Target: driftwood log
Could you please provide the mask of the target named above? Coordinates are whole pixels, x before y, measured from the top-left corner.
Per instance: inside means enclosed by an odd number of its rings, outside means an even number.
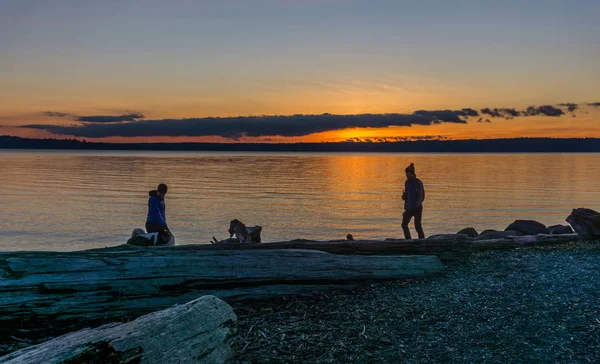
[[[95,329],[85,329],[58,337],[38,345],[31,346],[0,358],[0,363],[29,363],[34,364],[73,363],[223,363],[230,355],[230,342],[235,329],[236,317],[231,307],[223,301],[213,296],[205,296],[188,303],[146,315],[124,324],[115,323],[102,326]]]
[[[363,282],[425,276],[441,272],[445,266],[434,256],[371,256],[367,257],[335,255],[317,251],[297,250],[262,250],[256,251],[218,250],[214,251],[171,248],[144,248],[129,246],[130,250],[123,251],[107,249],[76,252],[22,252],[0,253],[0,342],[15,334],[16,329],[43,330],[53,327],[53,332],[75,320],[108,322],[115,319],[129,319],[147,313],[190,301],[200,296],[210,294],[229,301],[265,298],[271,296],[309,292]]]
[[[580,240],[580,236],[577,234],[564,234],[560,235],[536,235],[518,236],[502,239],[481,240],[475,239],[467,244],[468,249],[474,252],[477,251],[503,249],[509,249],[521,247],[535,246],[554,245]]]
[[[443,234],[420,240],[388,239],[384,241],[362,240],[339,240],[329,241],[299,240],[254,244],[184,245],[168,249],[196,251],[201,250],[217,251],[242,250],[255,250],[292,249],[315,250],[336,254],[349,255],[435,255],[443,262],[452,262],[469,256],[476,251],[496,249],[508,249],[523,246],[558,244],[579,240],[580,236],[576,234],[511,236],[495,239],[488,239],[472,238],[464,234]],[[123,246],[119,246],[111,249],[121,250],[130,248]]]
[[[184,245],[173,248],[175,249],[196,251],[201,250],[218,251],[241,250],[270,250],[281,249],[288,250],[293,249],[316,250],[334,254],[349,255],[435,255],[443,262],[455,261],[469,255],[468,244],[472,239],[465,235],[449,235],[444,238],[436,238],[420,240],[388,239],[384,241],[364,240],[343,240],[321,241],[301,239],[286,241],[255,244],[236,244],[230,240],[226,244]],[[126,247],[120,246],[112,249],[129,249]]]

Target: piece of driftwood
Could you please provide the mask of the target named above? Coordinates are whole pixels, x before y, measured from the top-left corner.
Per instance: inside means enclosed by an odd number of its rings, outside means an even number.
[[[530,245],[558,244],[581,239],[577,234],[512,236],[500,233],[499,238],[471,238],[464,234],[442,234],[419,240],[388,239],[384,241],[362,240],[342,240],[328,241],[298,240],[256,244],[230,244],[208,245],[185,245],[171,248],[181,250],[253,250],[294,249],[317,250],[335,254],[352,255],[435,255],[443,262],[453,262],[470,256],[473,252],[484,250],[513,248],[519,246]],[[515,243],[528,241],[526,244]],[[114,249],[122,249],[120,246]]]
[[[561,235],[539,235],[517,236],[499,239],[479,240],[475,239],[471,242],[467,244],[469,249],[476,251],[502,249],[507,249],[530,246],[538,246],[558,244],[581,240],[578,234],[563,234]]]
[[[583,237],[590,238],[595,238],[600,237],[600,213],[596,211],[590,209],[582,208],[576,208],[572,212],[566,219],[576,232]]]
[[[0,363],[29,363],[33,364],[70,363],[170,363],[224,363],[231,354],[230,342],[234,332],[237,319],[233,310],[228,304],[214,296],[205,296],[193,301],[143,316],[124,324],[114,323],[91,329],[85,329],[58,337],[38,345],[31,346],[0,358]]]
[[[252,250],[297,249],[316,250],[334,254],[351,255],[435,255],[443,262],[451,262],[462,258],[469,254],[467,245],[472,239],[465,235],[449,235],[439,238],[418,240],[388,239],[384,241],[362,240],[347,240],[321,241],[299,239],[297,240],[255,244],[236,244],[234,240],[230,240],[225,243],[201,245],[185,245],[176,247],[173,249],[188,250]]]
[[[346,256],[306,250],[216,250],[165,248],[142,248],[128,245],[129,250],[101,249],[77,252],[22,252],[0,253],[0,341],[14,334],[15,329],[42,330],[50,325],[59,330],[61,323],[73,320],[112,320],[123,317],[128,318],[187,302],[200,296],[210,294],[231,301],[262,298],[279,295],[294,294],[370,281],[377,281],[431,275],[442,271],[444,267],[436,256]]]
[[[557,224],[559,225],[554,225],[548,226],[549,232],[551,234],[571,234],[575,233],[571,226],[567,225],[563,225]]]

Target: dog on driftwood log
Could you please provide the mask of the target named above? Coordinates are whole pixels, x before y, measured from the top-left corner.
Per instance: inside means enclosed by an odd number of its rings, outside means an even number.
[[[228,230],[229,234],[230,234],[230,238],[234,236],[235,235],[238,241],[238,243],[242,244],[246,242],[248,237],[248,235],[246,227],[242,222],[236,219],[235,219],[230,222],[230,226]]]
[[[262,230],[261,226],[248,227],[238,219],[235,219],[230,222],[230,225],[228,231],[231,236],[227,239],[223,240],[219,240],[214,237],[213,238],[212,244],[250,244],[261,243],[261,239],[260,235]],[[235,238],[233,237],[235,234]]]

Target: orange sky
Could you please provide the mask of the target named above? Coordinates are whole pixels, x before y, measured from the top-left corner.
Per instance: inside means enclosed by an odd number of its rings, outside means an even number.
[[[261,115],[412,113],[417,110],[516,108],[574,102],[579,104],[600,102],[600,49],[598,45],[600,1],[580,0],[577,7],[565,1],[528,0],[482,1],[313,0],[175,1],[148,0],[144,6],[129,1],[44,1],[22,0],[3,2],[0,7],[0,134],[34,137],[70,137],[22,127],[31,124],[73,124],[77,116],[113,116],[140,112],[148,120]],[[472,117],[467,124],[447,123],[422,126],[337,130],[299,137],[242,138],[238,141],[340,141],[349,139],[392,138],[435,136],[454,139],[524,137],[600,137],[600,107],[582,106],[575,117],[519,117],[509,120],[494,117],[491,123],[479,123]],[[218,137],[183,137],[117,138],[115,133],[99,141],[235,141]],[[43,116],[44,111],[68,113],[76,117],[62,118]]]

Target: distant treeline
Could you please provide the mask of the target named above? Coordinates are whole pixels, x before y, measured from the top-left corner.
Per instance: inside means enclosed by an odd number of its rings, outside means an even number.
[[[128,143],[107,143],[89,142],[72,139],[32,139],[10,136],[0,136],[0,149],[48,149],[71,150],[113,150],[168,151],[229,151],[240,152],[244,151],[255,152],[394,152],[417,153],[545,153],[572,152],[583,153],[600,152],[600,139],[596,138],[567,139],[549,138],[525,138],[474,140],[432,140],[372,143],[343,142],[329,143],[299,143],[279,144],[257,143]]]

